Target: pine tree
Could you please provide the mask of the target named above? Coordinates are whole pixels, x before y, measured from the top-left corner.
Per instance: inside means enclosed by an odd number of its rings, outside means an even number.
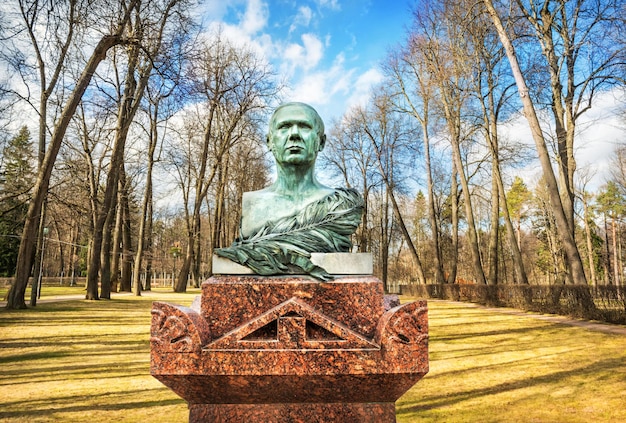
[[[15,137],[11,139],[2,151],[2,164],[0,170],[0,276],[10,276],[14,274],[20,242],[20,237],[24,226],[25,218],[35,177],[35,173],[33,164],[35,159],[33,146],[28,129],[24,125]]]

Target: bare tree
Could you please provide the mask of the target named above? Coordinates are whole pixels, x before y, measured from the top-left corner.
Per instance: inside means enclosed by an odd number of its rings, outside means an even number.
[[[415,34],[410,36],[407,45],[400,54],[392,53],[384,67],[393,84],[397,89],[398,95],[392,97],[397,108],[417,120],[422,128],[423,153],[424,161],[424,171],[426,178],[426,184],[428,216],[431,232],[431,239],[434,261],[435,283],[441,283],[445,281],[443,266],[443,258],[440,243],[440,227],[437,217],[434,193],[433,172],[431,164],[431,123],[433,119],[431,109],[435,87],[431,77],[425,66],[424,50],[420,46],[424,39]]]
[[[549,196],[551,205],[553,210],[560,239],[566,254],[571,271],[571,277],[575,283],[586,284],[586,279],[580,255],[568,222],[566,210],[563,206],[558,188],[557,180],[553,171],[547,146],[540,123],[523,74],[518,61],[515,49],[498,13],[491,0],[484,0],[485,6],[497,31],[499,37],[505,49],[508,60],[511,67],[522,102],[525,115],[531,130],[543,172],[543,176]]]
[[[593,223],[592,210],[590,203],[593,197],[586,189],[594,175],[588,168],[578,172],[579,183],[579,187],[577,190],[577,194],[580,198],[583,208],[584,229],[587,251],[587,258],[589,269],[589,278],[593,286],[597,287],[598,283],[596,274],[595,255],[593,246],[592,227]]]
[[[161,49],[164,36],[169,25],[176,24],[180,25],[181,21],[170,22],[171,18],[181,16],[178,9],[184,7],[184,2],[177,0],[154,0],[148,5],[136,4],[130,14],[131,18],[128,27],[129,35],[134,41],[127,50],[128,54],[126,73],[123,92],[119,105],[117,122],[110,166],[111,170],[108,175],[102,203],[97,215],[88,265],[86,299],[98,300],[98,276],[101,268],[102,254],[109,255],[109,251],[103,248],[103,239],[107,220],[112,220],[114,198],[116,197],[119,183],[119,175],[123,172],[125,147],[130,127],[138,109],[150,76],[154,67],[154,60]],[[110,281],[103,280],[103,290],[106,299],[110,294]],[[131,247],[125,244],[126,250]]]
[[[160,72],[158,76],[153,76],[152,83],[147,86],[147,102],[145,111],[149,118],[148,127],[144,129],[148,140],[146,171],[144,193],[141,206],[140,219],[137,237],[137,245],[134,262],[133,291],[136,295],[140,295],[141,289],[140,272],[144,258],[145,250],[150,250],[152,237],[151,229],[153,218],[151,211],[153,206],[153,175],[154,165],[160,155],[163,133],[166,132],[168,120],[176,109],[170,100],[176,89],[180,67],[173,64],[167,73]],[[146,277],[146,291],[151,287],[149,281],[150,275],[149,266],[147,266]],[[180,59],[172,62],[181,63]],[[169,74],[169,78],[163,76]]]
[[[40,167],[31,203],[30,203],[19,251],[15,279],[8,295],[7,308],[25,308],[24,295],[32,267],[36,236],[44,201],[47,195],[51,174],[64,136],[66,132],[70,121],[99,64],[104,60],[109,49],[126,41],[125,30],[131,11],[140,0],[130,0],[126,8],[122,9],[115,20],[110,32],[101,37],[84,67],[80,77],[77,81],[74,89],[65,104],[53,130],[48,148]]]
[[[321,154],[324,159],[322,163],[332,172],[340,174],[346,187],[354,187],[360,191],[364,200],[364,208],[362,221],[356,233],[357,244],[359,251],[364,252],[371,251],[372,228],[374,224],[371,220],[370,205],[370,192],[382,183],[380,176],[374,169],[376,168],[376,156],[373,147],[368,138],[363,132],[357,114],[353,111],[348,111],[341,121],[335,123],[330,131],[330,138]]]
[[[187,158],[177,162],[188,168],[178,168],[179,181],[184,188],[188,230],[186,251],[175,288],[176,292],[185,292],[193,262],[200,257],[201,209],[210,188],[215,181],[233,147],[243,140],[242,135],[251,133],[241,128],[247,125],[259,125],[261,116],[267,105],[276,99],[278,89],[270,68],[247,47],[238,47],[223,38],[220,30],[207,40],[202,47],[198,56],[191,65],[191,78],[194,82],[194,90],[198,103],[199,115],[192,115],[202,126],[202,140],[196,140],[191,136],[187,137],[191,148],[195,141],[200,141],[196,151],[189,149]],[[195,279],[199,278],[199,274],[194,274]]]
[[[10,48],[8,52],[3,52],[4,58],[18,74],[26,89],[26,93],[22,94],[18,90],[14,91],[18,98],[30,105],[38,115],[38,166],[42,166],[46,150],[46,141],[50,131],[48,109],[62,72],[71,53],[71,46],[78,32],[85,29],[81,21],[86,10],[85,4],[79,1],[58,2],[51,8],[45,2],[20,0],[17,5],[17,11],[22,24],[15,28],[16,33],[8,37],[14,42],[24,28],[33,54],[25,56],[19,47]],[[33,281],[39,280],[40,257],[45,218],[45,201],[39,219]],[[31,306],[35,306],[38,295],[38,284],[34,282],[31,292]],[[39,93],[38,99],[31,97],[31,92]],[[34,56],[34,62],[27,59]]]
[[[555,128],[557,159],[561,202],[572,239],[575,235],[574,207],[575,195],[574,175],[577,167],[574,156],[577,124],[581,116],[591,108],[598,93],[612,88],[616,83],[624,81],[624,56],[626,45],[622,34],[626,31],[623,2],[616,0],[515,0],[521,19],[529,23],[534,32],[525,40],[536,43],[536,50],[540,50],[544,60],[542,66],[549,81],[543,101],[541,92],[535,93],[551,112]]]
[[[502,172],[502,156],[501,141],[498,128],[504,114],[509,113],[511,108],[506,106],[511,103],[515,83],[504,68],[504,50],[498,41],[493,25],[489,25],[489,18],[482,7],[473,4],[467,6],[468,12],[461,24],[465,30],[468,48],[466,50],[475,76],[473,88],[482,117],[479,121],[491,158],[490,232],[488,250],[488,280],[490,284],[497,284],[499,271],[500,219],[502,213],[510,248],[516,281],[526,285],[528,281],[520,250],[509,214]],[[522,154],[516,154],[518,159]]]
[[[397,224],[410,251],[416,266],[418,280],[422,285],[426,283],[423,267],[418,253],[403,218],[395,193],[397,189],[396,173],[399,169],[395,157],[401,154],[396,151],[406,145],[408,141],[413,139],[414,135],[413,127],[399,115],[393,113],[393,107],[388,94],[383,93],[373,97],[371,110],[367,111],[357,107],[356,112],[359,116],[360,124],[364,133],[369,139],[374,149],[377,165],[386,188],[386,194],[390,200]]]
[[[468,103],[472,76],[467,64],[465,35],[462,28],[457,23],[458,16],[463,16],[464,8],[455,2],[446,2],[440,6],[429,5],[415,11],[415,26],[425,41],[421,46],[427,69],[437,89],[438,106],[445,121],[447,133],[452,149],[452,156],[462,190],[468,241],[471,254],[472,268],[476,282],[484,285],[486,281],[483,269],[481,255],[472,202],[472,194],[462,152],[462,143],[468,141],[472,125],[467,125],[463,117]]]

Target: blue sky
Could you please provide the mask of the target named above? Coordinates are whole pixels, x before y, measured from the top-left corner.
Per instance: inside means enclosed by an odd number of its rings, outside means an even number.
[[[389,49],[403,43],[407,27],[412,24],[411,8],[417,0],[205,0],[198,10],[206,27],[220,25],[225,36],[236,42],[248,44],[270,63],[279,76],[287,81],[292,90],[285,92],[285,100],[307,102],[317,109],[329,128],[333,119],[339,119],[350,106],[365,102],[372,87],[383,80],[379,65],[385,58]],[[591,189],[596,188],[606,181],[614,146],[624,142],[624,121],[615,114],[622,104],[612,92],[599,97],[595,107],[580,121],[576,154],[579,168],[587,167],[595,175]],[[522,117],[517,121],[511,122],[503,131],[521,142],[532,142],[527,123]],[[522,172],[529,185],[534,186],[542,173],[536,162]]]
[[[317,109],[327,124],[334,118],[339,118],[349,106],[362,102],[366,99],[371,87],[382,80],[379,64],[385,57],[389,48],[402,42],[406,28],[411,23],[410,0],[385,1],[381,0],[313,0],[306,1],[280,0],[207,0],[200,9],[205,26],[222,25],[225,35],[230,39],[252,46],[271,63],[277,73],[289,83],[291,90],[285,93],[285,100],[307,102]]]

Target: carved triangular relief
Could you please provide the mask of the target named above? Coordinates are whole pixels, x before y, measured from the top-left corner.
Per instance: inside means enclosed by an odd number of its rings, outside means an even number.
[[[319,312],[297,298],[293,297],[244,324],[236,328],[203,348],[204,350],[257,349],[261,350],[320,349],[370,349],[379,350],[378,345],[339,322]]]

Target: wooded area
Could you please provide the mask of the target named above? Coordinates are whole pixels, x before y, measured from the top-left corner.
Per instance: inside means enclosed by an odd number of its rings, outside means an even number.
[[[387,80],[373,90],[368,103],[353,107],[340,119],[326,123],[329,138],[318,171],[336,185],[357,188],[367,201],[363,222],[353,239],[359,250],[373,252],[376,273],[385,283],[578,284],[623,286],[626,201],[626,142],[614,139],[609,180],[602,186],[590,188],[594,170],[577,167],[575,155],[586,114],[607,94],[624,99],[626,81],[626,8],[620,0],[484,0],[480,2],[443,0],[416,4],[404,42],[390,49],[381,66]],[[220,30],[204,31],[188,0],[11,0],[0,12],[0,60],[6,72],[0,83],[0,276],[14,276],[7,307],[24,308],[27,283],[34,281],[30,305],[36,305],[39,276],[86,276],[87,299],[110,298],[111,291],[150,290],[151,278],[177,278],[173,287],[178,293],[210,276],[213,249],[230,245],[238,233],[242,193],[266,186],[272,177],[264,138],[269,114],[284,99],[282,77],[250,47],[233,43]],[[520,178],[520,169],[539,158],[543,178],[531,183]],[[523,120],[533,140],[521,139],[506,129]]]

